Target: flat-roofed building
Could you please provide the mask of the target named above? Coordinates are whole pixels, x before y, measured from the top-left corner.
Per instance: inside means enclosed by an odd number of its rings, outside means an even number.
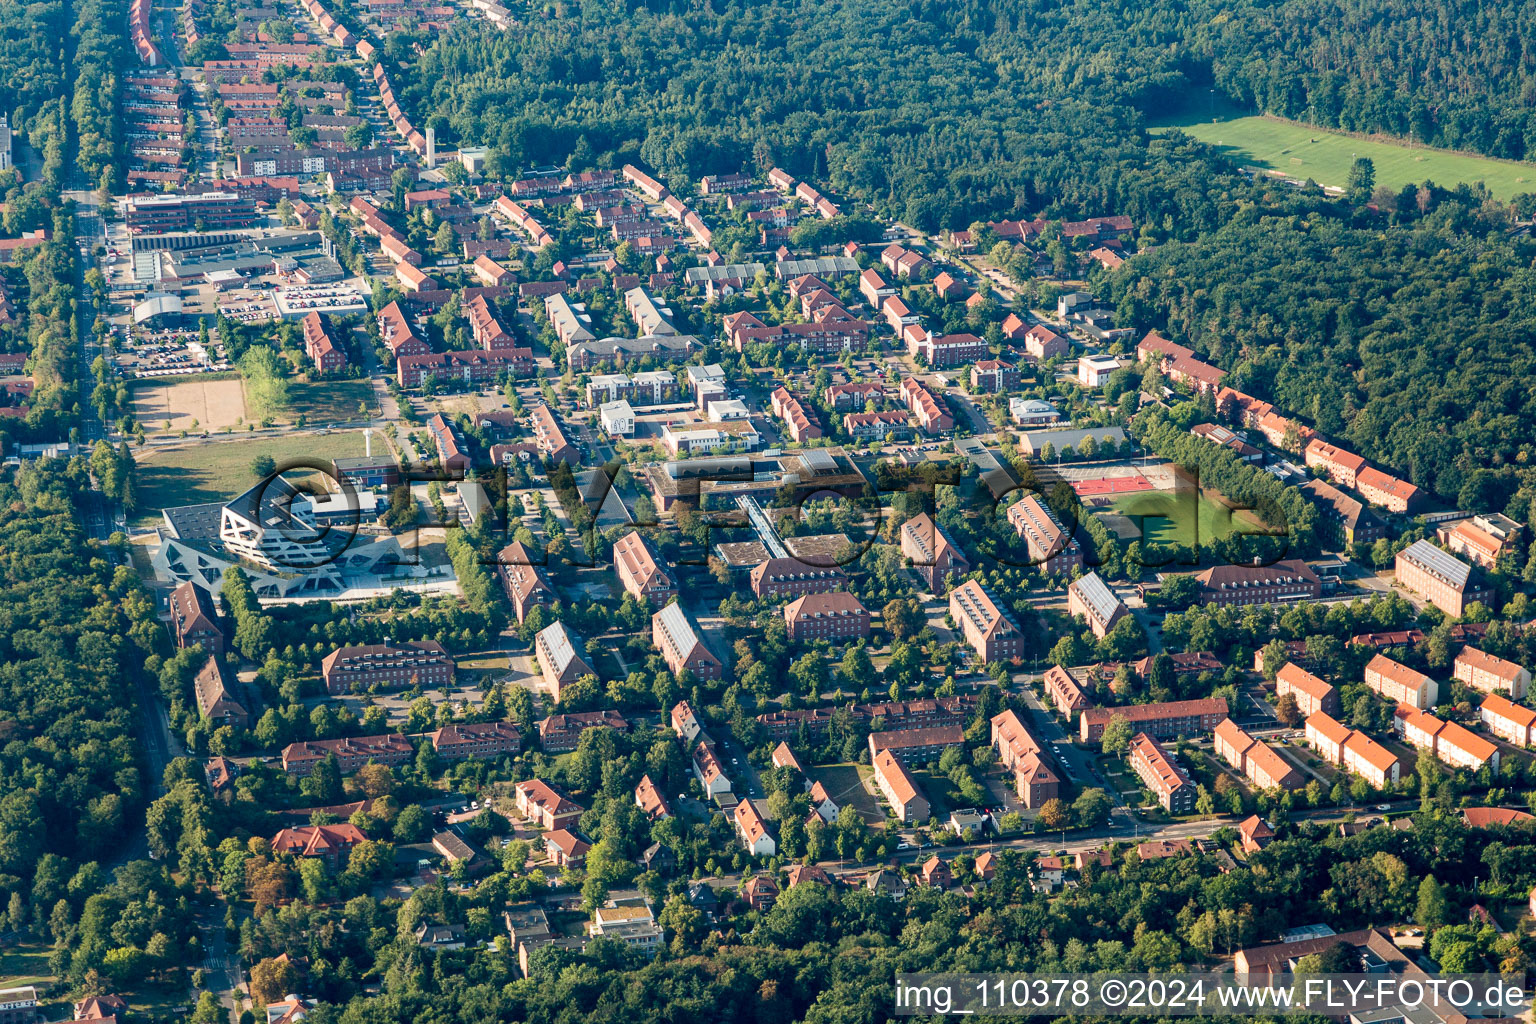
[[[679,676],[685,670],[702,680],[720,680],[723,669],[722,662],[704,643],[693,624],[677,603],[666,606],[652,616],[653,644],[662,655],[672,673]]]
[[[872,762],[876,784],[898,820],[904,824],[926,821],[930,816],[929,802],[923,797],[915,779],[902,763],[887,749],[883,749],[874,755]]]
[[[1276,689],[1277,697],[1292,695],[1301,714],[1307,716],[1320,711],[1333,716],[1340,714],[1340,699],[1335,687],[1292,662],[1288,661],[1276,674]]]
[[[639,532],[630,532],[620,537],[613,547],[615,570],[625,591],[647,601],[655,607],[663,606],[678,594],[678,588],[671,574],[666,570],[646,539]]]
[[[869,612],[854,594],[843,591],[836,591],[828,593],[812,593],[798,598],[784,607],[784,617],[789,638],[795,642],[810,642],[821,639],[832,641],[850,640],[869,636],[871,632]]]
[[[1197,793],[1196,787],[1188,775],[1153,738],[1143,733],[1137,733],[1131,741],[1129,752],[1131,766],[1147,789],[1151,791],[1165,810],[1173,814],[1188,814],[1193,812]]]
[[[1477,516],[1437,527],[1436,538],[1453,553],[1462,556],[1485,569],[1493,570],[1504,551],[1518,541],[1523,531],[1521,525],[1501,513]]]
[[[1024,653],[1024,636],[1011,615],[999,606],[991,594],[977,580],[968,580],[951,591],[949,598],[949,613],[960,627],[966,640],[983,663],[999,662],[1021,658]]]
[[[1523,699],[1527,692],[1530,682],[1530,672],[1518,664],[1489,654],[1475,647],[1467,646],[1458,653],[1453,665],[1453,677],[1482,692],[1505,694],[1511,699],[1517,701]]]
[[[534,645],[535,654],[544,680],[549,687],[554,701],[558,703],[565,688],[572,685],[583,676],[597,674],[592,666],[584,657],[585,643],[580,636],[567,628],[563,622],[555,621],[536,634]]]
[[[1378,653],[1368,663],[1364,671],[1364,683],[1387,700],[1396,703],[1405,704],[1417,709],[1426,709],[1438,704],[1438,683],[1430,677]]]
[[[1049,507],[1034,494],[1028,494],[1008,508],[1007,517],[1016,532],[1025,542],[1032,563],[1038,565],[1042,573],[1066,575],[1083,568],[1085,564],[1083,549],[1075,537],[1063,526]]]
[[[1395,562],[1396,581],[1418,594],[1450,616],[1459,618],[1464,612],[1466,605],[1485,596],[1484,589],[1473,582],[1471,566],[1442,550],[1426,540],[1420,539],[1397,554]]]
[[[963,575],[970,570],[970,565],[964,554],[944,530],[926,513],[921,513],[902,524],[900,531],[900,548],[902,554],[922,576],[932,592],[942,593],[949,577]]]
[[[1479,718],[1491,733],[1515,745],[1528,747],[1536,737],[1536,712],[1497,694],[1491,694],[1483,699],[1479,709]]]
[[[1180,736],[1194,736],[1210,732],[1229,714],[1225,698],[1203,698],[1191,700],[1113,707],[1097,707],[1084,709],[1079,715],[1079,740],[1084,743],[1095,743],[1101,740],[1104,730],[1114,718],[1123,718],[1135,731],[1144,732],[1158,740],[1174,739]]]
[[[1068,588],[1067,608],[1069,615],[1084,617],[1095,636],[1103,639],[1123,617],[1129,614],[1129,609],[1096,572],[1090,572],[1071,583]]]

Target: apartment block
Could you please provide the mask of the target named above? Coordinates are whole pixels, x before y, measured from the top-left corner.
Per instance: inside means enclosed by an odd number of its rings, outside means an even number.
[[[1530,671],[1516,663],[1494,656],[1474,647],[1468,646],[1463,648],[1454,661],[1453,677],[1482,692],[1504,694],[1516,702],[1524,698],[1530,685]]]

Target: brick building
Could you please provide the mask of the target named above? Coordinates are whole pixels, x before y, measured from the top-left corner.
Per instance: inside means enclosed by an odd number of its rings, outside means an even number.
[[[342,647],[334,651],[323,660],[321,668],[327,692],[333,694],[361,692],[376,685],[393,689],[414,687],[433,688],[451,685],[455,674],[454,662],[441,645],[430,639],[397,644],[389,643]]]

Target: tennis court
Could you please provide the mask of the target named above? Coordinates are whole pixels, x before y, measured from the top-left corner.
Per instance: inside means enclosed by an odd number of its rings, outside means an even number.
[[[1154,489],[1153,484],[1143,475],[1138,472],[1130,476],[1121,476],[1073,481],[1071,485],[1076,493],[1081,497],[1088,497],[1100,495],[1132,493]]]

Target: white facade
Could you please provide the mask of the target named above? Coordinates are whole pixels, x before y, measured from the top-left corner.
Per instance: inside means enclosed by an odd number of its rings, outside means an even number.
[[[635,430],[635,415],[629,401],[620,399],[602,404],[599,410],[600,423],[602,428],[608,435],[616,437],[631,437]]]

